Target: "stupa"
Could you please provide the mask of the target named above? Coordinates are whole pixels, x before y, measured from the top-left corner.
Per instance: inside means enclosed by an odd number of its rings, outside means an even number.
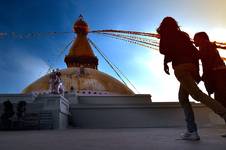
[[[75,22],[74,27],[74,31],[77,35],[69,51],[68,55],[65,56],[65,62],[68,68],[64,69],[58,71],[60,71],[64,86],[67,93],[74,92],[78,95],[102,95],[107,96],[105,95],[111,96],[116,95],[114,96],[125,95],[134,95],[134,92],[129,88],[113,77],[109,75],[98,70],[98,59],[95,55],[87,39],[87,35],[89,31],[88,24],[84,20],[82,16],[80,15],[79,19]],[[47,74],[34,82],[25,88],[22,93],[26,94],[29,93],[48,93],[49,89],[49,84],[48,82],[50,74]]]

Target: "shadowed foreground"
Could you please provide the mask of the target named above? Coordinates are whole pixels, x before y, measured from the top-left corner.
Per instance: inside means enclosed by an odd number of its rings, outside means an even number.
[[[71,150],[88,150],[86,149],[95,150],[105,150],[103,149],[112,150],[136,150],[140,149],[145,150],[160,150],[164,149],[171,150],[179,149],[188,150],[194,149],[199,150],[210,150],[214,149],[219,150],[225,150],[226,138],[223,138],[219,135],[222,133],[226,133],[226,129],[222,127],[215,128],[201,128],[200,131],[201,140],[193,142],[189,141],[176,140],[178,136],[184,130],[181,128],[142,128],[108,129],[80,129],[58,130],[27,131],[18,131],[0,132],[0,150],[8,150],[12,149],[18,150],[22,150],[26,149],[31,150],[51,150],[49,149],[60,150],[64,149]]]

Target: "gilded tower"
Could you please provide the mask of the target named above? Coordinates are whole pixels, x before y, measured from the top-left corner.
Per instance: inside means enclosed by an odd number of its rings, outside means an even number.
[[[89,29],[88,25],[84,20],[82,16],[83,15],[80,15],[78,20],[75,22],[74,27],[74,31],[77,35],[77,36],[72,46],[69,51],[69,54],[65,56],[65,58],[64,60],[67,65],[68,69],[70,67],[81,67],[88,68],[97,69],[98,64],[98,60],[96,56],[95,56],[91,47],[88,41],[87,36]]]

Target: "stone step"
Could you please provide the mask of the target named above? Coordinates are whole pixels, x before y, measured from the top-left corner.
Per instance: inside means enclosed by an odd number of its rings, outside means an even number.
[[[26,129],[38,129],[39,127],[39,114],[37,113],[29,113],[24,116],[23,128]]]
[[[51,112],[41,112],[39,115],[40,119],[39,117],[39,124],[40,122],[39,127],[41,129],[53,129],[53,117]]]

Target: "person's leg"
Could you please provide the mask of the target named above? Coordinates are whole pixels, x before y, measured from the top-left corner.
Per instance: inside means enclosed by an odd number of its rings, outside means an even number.
[[[225,79],[226,75],[226,71],[223,71],[219,70],[221,71],[216,71],[215,74],[215,89],[214,96],[215,100],[219,102],[225,107],[226,107],[226,77]],[[226,134],[222,134],[221,136],[225,138],[226,138]],[[224,120],[226,124],[226,117]]]
[[[216,71],[215,74],[215,89],[214,96],[215,100],[216,100],[220,103],[225,107],[226,107],[226,72],[220,71]],[[225,121],[226,123],[226,119],[225,117]]]
[[[187,90],[190,95],[196,100],[204,104],[211,109],[216,113],[221,116],[221,117],[225,119],[226,117],[226,108],[221,105],[221,104],[210,97],[201,91],[197,85],[195,81],[193,75],[195,71],[196,73],[195,66],[191,64],[192,65],[187,64],[189,65],[180,65],[176,67],[175,68],[175,75],[178,80],[181,84],[183,88]]]
[[[194,113],[191,105],[189,101],[189,95],[187,91],[180,85],[179,92],[179,100],[180,104],[184,111],[185,116],[185,120],[187,124],[187,130],[190,132],[196,132],[197,130],[197,126],[195,122]]]
[[[180,85],[178,96],[179,96],[179,101],[184,111],[186,124],[187,126],[187,130],[186,132],[181,134],[180,137],[181,140],[192,140],[192,141],[196,140],[200,140],[200,138],[197,131],[197,128],[194,117],[194,113],[191,105],[189,101],[189,95],[187,91]]]
[[[215,99],[221,103],[225,108],[226,106],[226,68],[224,72],[224,70],[219,70],[215,71]]]

